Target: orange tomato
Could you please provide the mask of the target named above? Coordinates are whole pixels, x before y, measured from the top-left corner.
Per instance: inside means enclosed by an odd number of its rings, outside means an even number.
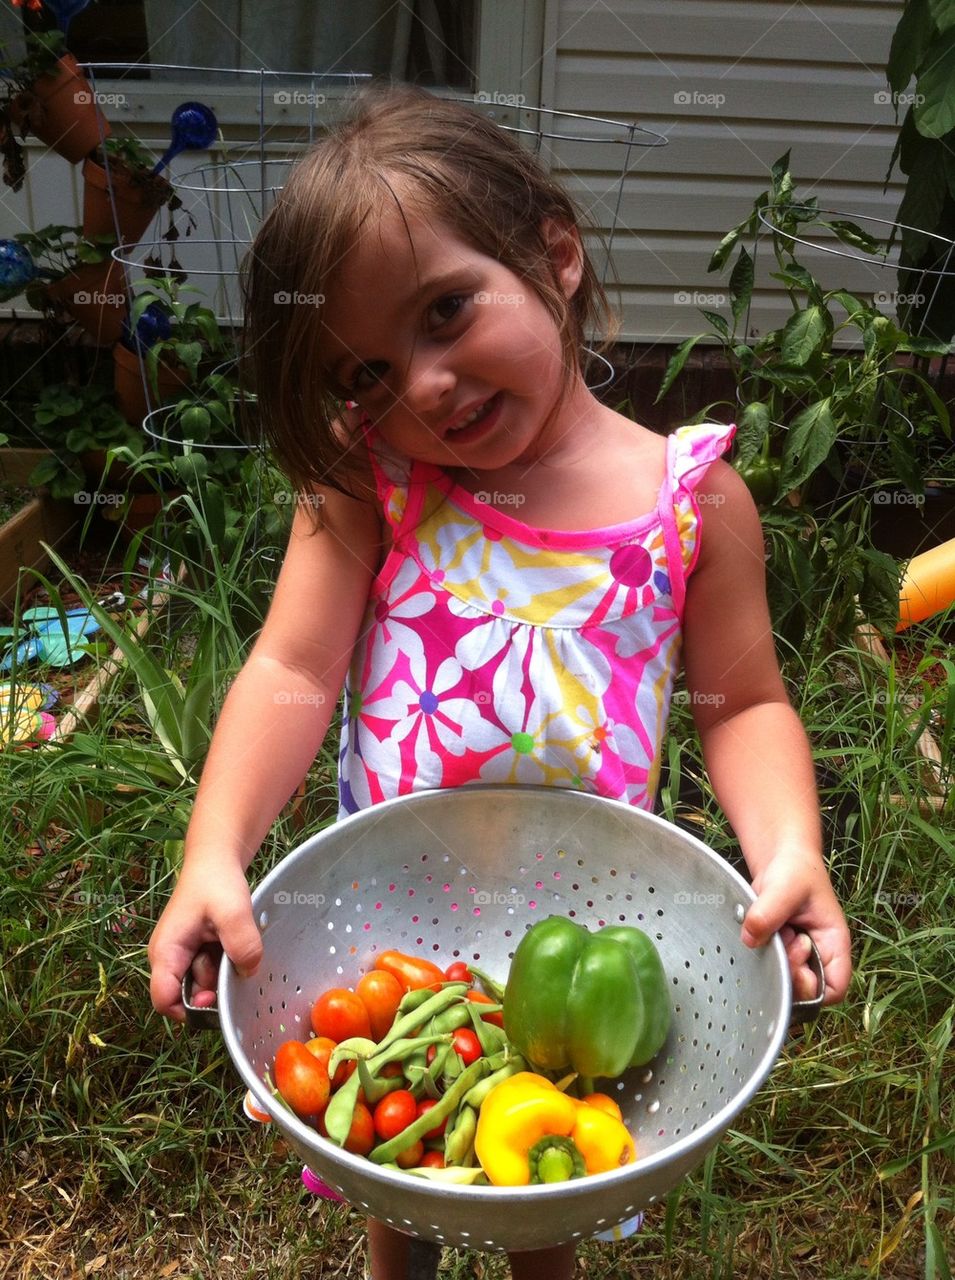
[[[407,955],[394,950],[390,950],[381,953],[376,960],[374,968],[393,974],[405,991],[430,987],[436,990],[447,980],[444,973],[437,965],[426,959]]]
[[[376,1140],[372,1114],[367,1105],[359,1101],[356,1105],[351,1126],[344,1145],[344,1149],[354,1154],[365,1156],[372,1150]]]
[[[414,1168],[420,1164],[424,1155],[424,1143],[420,1140],[396,1156],[395,1161],[399,1167],[405,1169]]]
[[[336,1042],[328,1037],[314,1037],[306,1042],[306,1048],[318,1058],[327,1071],[330,1057],[336,1046]],[[347,1061],[339,1064],[331,1083],[332,1090],[339,1088],[348,1078],[357,1067],[357,1063],[353,1061]]]
[[[371,1038],[379,1042],[390,1029],[397,1013],[398,1006],[404,994],[404,989],[394,975],[383,970],[373,969],[362,976],[356,987],[356,993],[366,1008],[371,1026]]]
[[[364,1004],[355,992],[342,988],[333,988],[318,997],[311,1009],[311,1024],[316,1037],[327,1037],[338,1043],[352,1037],[371,1038],[371,1029],[368,1014]]]
[[[608,1095],[600,1093],[592,1093],[579,1100],[584,1104],[594,1107],[622,1122],[622,1113],[618,1104]]]
[[[299,1118],[313,1120],[325,1109],[330,1093],[330,1084],[326,1067],[300,1041],[289,1041],[280,1045],[274,1062],[274,1082],[283,1099]]]
[[[469,1001],[480,1004],[493,1004],[497,1003],[485,994],[481,992],[471,990],[466,993],[466,997]],[[482,1015],[483,1020],[494,1024],[503,1029],[504,1025],[502,1011]]]

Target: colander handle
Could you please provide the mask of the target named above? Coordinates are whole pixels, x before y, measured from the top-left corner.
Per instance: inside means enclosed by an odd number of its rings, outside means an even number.
[[[823,964],[816,945],[810,937],[811,952],[809,959],[809,965],[816,977],[818,986],[817,995],[811,999],[802,1001],[793,1001],[791,1008],[790,1025],[801,1025],[815,1020],[823,1006],[825,991],[825,980]]]
[[[182,978],[181,988],[182,1000],[186,1017],[186,1025],[189,1030],[220,1030],[221,1026],[217,1007],[198,1007],[192,1004],[191,997],[193,983],[190,969]]]

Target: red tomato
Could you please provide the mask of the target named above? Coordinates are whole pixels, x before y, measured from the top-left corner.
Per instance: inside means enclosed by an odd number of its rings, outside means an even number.
[[[375,1107],[373,1116],[375,1132],[382,1141],[387,1141],[399,1134],[417,1118],[417,1101],[409,1090],[396,1090],[384,1096]]]
[[[399,1167],[405,1169],[414,1168],[420,1164],[424,1155],[424,1143],[420,1140],[399,1154],[394,1158]]]
[[[308,1050],[304,1043],[297,1041],[289,1041],[280,1045],[274,1062],[274,1082],[283,1099],[301,1119],[314,1119],[323,1111],[328,1101],[330,1086],[327,1070],[315,1055]]]
[[[338,1043],[352,1037],[371,1038],[371,1029],[367,1011],[361,999],[353,992],[343,988],[327,990],[317,998],[311,1009],[311,1025],[317,1037],[327,1037]]]
[[[493,1004],[498,1003],[482,992],[471,990],[466,993],[466,997],[469,1001],[480,1004]],[[482,1015],[483,1020],[494,1024],[503,1029],[504,1027],[502,1011]]]
[[[448,966],[445,972],[446,979],[450,981],[459,982],[465,982],[470,986],[473,982],[473,976],[466,963],[462,961],[457,961]]]
[[[417,1108],[417,1116],[419,1117],[433,1108],[436,1104],[436,1099],[424,1098],[418,1101]],[[424,1134],[424,1139],[427,1140],[435,1139],[441,1136],[445,1131],[447,1123],[447,1117],[437,1127],[432,1129]]]
[[[356,993],[366,1008],[371,1026],[371,1038],[379,1042],[390,1029],[394,1021],[399,1004],[404,994],[404,989],[393,974],[380,970],[373,969],[362,976],[356,987]]]
[[[426,1054],[426,1061],[428,1065],[431,1065],[437,1053],[437,1046],[433,1044],[428,1046]]]
[[[375,1132],[372,1114],[368,1107],[362,1102],[357,1102],[351,1126],[343,1148],[354,1154],[365,1156],[370,1152],[375,1144]]]
[[[420,1161],[418,1167],[445,1168],[445,1161],[442,1152],[434,1150],[425,1152]]]
[[[467,1028],[459,1028],[453,1033],[452,1042],[454,1051],[459,1055],[466,1066],[470,1065],[482,1056],[483,1051],[479,1040],[474,1031]]]

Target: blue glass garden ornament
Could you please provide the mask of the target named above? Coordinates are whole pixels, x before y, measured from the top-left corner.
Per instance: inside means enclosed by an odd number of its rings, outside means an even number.
[[[135,334],[131,334],[127,324],[124,324],[123,341],[126,347],[144,353],[158,341],[168,339],[171,335],[172,329],[170,317],[160,304],[152,303],[145,308],[136,325]]]
[[[17,240],[0,240],[0,294],[4,299],[12,297],[19,292],[39,274],[36,266],[29,252]]]
[[[90,0],[45,0],[45,6],[54,16],[58,26],[63,32],[67,33],[71,22],[74,17],[88,7]]]
[[[158,174],[176,156],[185,150],[201,150],[210,146],[217,136],[218,126],[216,117],[210,108],[198,102],[186,102],[175,108],[171,118],[171,144],[154,168],[153,173]]]

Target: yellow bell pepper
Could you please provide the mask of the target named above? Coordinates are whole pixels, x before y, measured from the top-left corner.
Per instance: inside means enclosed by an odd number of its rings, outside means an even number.
[[[477,1159],[493,1186],[522,1186],[531,1183],[560,1181],[607,1171],[632,1162],[636,1155],[633,1140],[621,1120],[602,1107],[570,1098],[547,1079],[532,1072],[518,1072],[493,1088],[480,1107],[475,1143]]]

